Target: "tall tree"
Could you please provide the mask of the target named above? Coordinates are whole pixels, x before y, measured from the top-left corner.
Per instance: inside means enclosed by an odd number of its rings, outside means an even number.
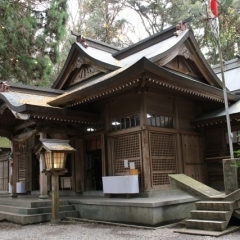
[[[79,16],[77,24],[74,24],[74,30],[88,37],[105,42],[105,43],[112,44],[116,46],[126,46],[132,43],[128,36],[129,31],[131,31],[129,22],[123,17],[124,4],[125,0],[114,1],[116,0],[79,0],[78,3],[79,8],[78,14]]]
[[[215,40],[213,35],[209,20],[211,18],[209,5],[210,1],[208,0],[126,0],[125,5],[137,13],[141,19],[142,24],[146,32],[150,35],[163,30],[165,28],[173,24],[190,16],[192,16],[191,26],[195,34],[197,40],[200,46],[203,50],[210,64],[215,64],[218,60],[218,54],[216,50]],[[220,8],[220,22],[222,49],[224,59],[227,60],[234,58],[234,56],[240,49],[240,39],[239,35],[240,31],[240,0],[219,0]]]
[[[0,79],[15,82],[21,82],[27,84],[42,86],[47,86],[51,84],[53,70],[54,64],[58,61],[59,51],[59,45],[65,33],[65,26],[67,22],[67,0],[62,0],[0,0],[0,15],[1,19],[0,28]]]

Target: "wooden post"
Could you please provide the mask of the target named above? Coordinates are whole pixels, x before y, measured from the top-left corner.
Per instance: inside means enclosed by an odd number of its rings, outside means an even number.
[[[77,150],[75,154],[75,182],[75,191],[78,192],[83,192],[84,190],[84,180],[85,176],[84,172],[84,154],[85,150],[83,142],[83,139],[76,139],[75,142],[75,149]]]
[[[108,137],[107,140],[107,150],[108,158],[108,162],[107,166],[108,164],[107,172],[108,170],[107,175],[109,176],[113,176],[114,173],[113,168],[113,158],[112,153],[113,141],[114,141],[113,139]]]
[[[33,161],[32,156],[32,151],[28,149],[27,148],[26,157],[26,163],[25,180],[25,186],[26,192],[31,192],[32,190],[32,159]]]
[[[56,224],[60,222],[59,215],[59,175],[54,172],[52,175],[52,216],[51,223]]]
[[[149,152],[149,145],[148,130],[143,130],[141,135],[142,143],[142,159],[143,167],[144,189],[142,190],[147,191],[149,191],[151,188],[151,173],[150,168],[151,164]],[[147,125],[147,119],[146,100],[146,94],[144,91],[141,96],[140,105],[140,116],[141,126],[144,127]]]
[[[40,190],[40,194],[39,199],[45,199],[49,198],[48,193],[48,177],[45,173],[41,172],[45,169],[45,165],[44,158],[43,160],[41,155],[40,154],[39,165],[40,165],[39,168],[39,174]],[[42,139],[46,138],[46,133],[40,133],[40,138]]]
[[[179,132],[180,127],[179,126],[179,122],[178,105],[176,99],[175,99],[173,103],[174,114],[175,122],[175,127],[178,131],[178,133],[176,135],[176,161],[177,173],[183,173],[184,171],[184,165],[182,157],[181,142],[181,136]]]
[[[17,155],[13,145],[14,143],[12,142],[13,159],[12,168],[12,176],[11,180],[12,190],[10,196],[13,198],[17,197],[17,191],[16,186],[18,178],[18,155]]]
[[[148,131],[146,130],[145,129],[142,133],[142,153],[143,169],[144,187],[143,191],[149,191],[151,188],[151,175],[150,168],[151,164],[150,160],[149,149]]]
[[[101,135],[101,150],[102,166],[102,176],[106,176],[106,151],[105,140],[105,136],[103,132]]]
[[[44,174],[46,173],[41,172],[45,169],[45,165],[44,158],[43,160],[41,155],[39,160],[40,168],[39,166],[40,171],[39,175],[40,179],[40,194],[39,198],[41,199],[45,199],[49,198],[48,193],[48,176]]]

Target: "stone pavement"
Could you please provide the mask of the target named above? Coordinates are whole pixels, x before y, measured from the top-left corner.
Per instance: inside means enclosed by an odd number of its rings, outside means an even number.
[[[130,239],[143,240],[145,239],[150,240],[210,240],[216,240],[216,238],[214,237],[190,235],[175,233],[174,230],[179,229],[183,227],[181,224],[162,228],[158,228],[154,230],[148,229],[137,228],[108,225],[96,223],[77,222],[71,221],[64,221],[57,225],[53,225],[49,223],[29,225],[24,225],[24,226],[6,222],[0,222],[0,233],[1,231],[0,240],[23,240],[27,239],[36,240],[101,240],[126,240]],[[240,231],[238,231],[228,235],[222,236],[217,238],[217,239],[222,240],[236,240],[240,239]]]

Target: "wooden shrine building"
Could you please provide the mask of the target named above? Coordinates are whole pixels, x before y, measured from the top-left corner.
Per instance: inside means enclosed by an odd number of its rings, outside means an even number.
[[[191,31],[184,24],[180,23],[177,28],[173,26],[163,31],[122,50],[101,42],[79,36],[73,44],[62,70],[51,89],[7,83],[3,82],[0,95],[1,112],[0,121],[0,135],[9,138],[12,142],[13,159],[12,180],[12,193],[16,193],[15,183],[25,182],[26,193],[38,190],[44,195],[50,189],[47,177],[41,172],[44,168],[40,158],[35,154],[35,150],[39,143],[39,138],[64,139],[69,139],[71,145],[78,151],[67,158],[67,165],[68,173],[62,177],[60,188],[68,188],[77,193],[93,190],[102,190],[102,176],[116,176],[125,174],[124,160],[134,162],[139,174],[139,185],[141,193],[169,188],[168,174],[183,173],[205,183],[209,182],[207,167],[212,168],[211,172],[218,171],[204,159],[229,155],[225,134],[226,130],[224,115],[212,115],[208,118],[206,113],[215,111],[224,107],[224,102],[221,82],[204,58]],[[233,108],[240,97],[236,94],[228,92],[228,99]],[[240,124],[233,116],[232,122],[236,127]]]

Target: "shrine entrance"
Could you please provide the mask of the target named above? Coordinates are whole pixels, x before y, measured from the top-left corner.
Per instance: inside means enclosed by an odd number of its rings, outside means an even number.
[[[85,167],[85,171],[86,191],[97,190],[103,190],[102,179],[102,160],[101,155],[102,157],[101,142],[101,138],[99,137],[100,138],[95,138],[87,140],[86,141],[86,146]]]

